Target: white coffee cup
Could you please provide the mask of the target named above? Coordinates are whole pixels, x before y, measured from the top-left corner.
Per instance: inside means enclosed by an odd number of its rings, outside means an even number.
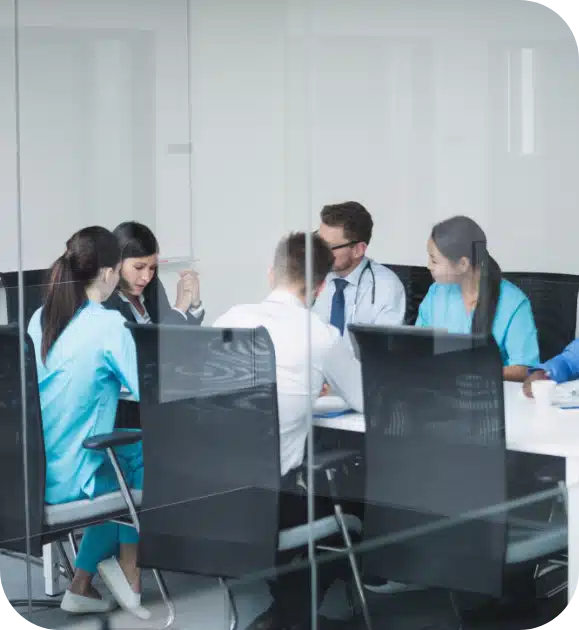
[[[556,382],[552,380],[536,380],[531,383],[533,398],[538,405],[547,407],[552,404],[556,386]]]

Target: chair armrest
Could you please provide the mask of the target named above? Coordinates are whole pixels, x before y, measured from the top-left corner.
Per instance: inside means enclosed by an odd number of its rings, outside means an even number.
[[[525,519],[508,515],[507,520],[507,526],[530,531],[541,531],[548,530],[553,528],[552,524],[548,522]]]
[[[352,461],[359,457],[361,453],[357,450],[349,449],[333,449],[314,454],[312,469],[315,471],[319,471],[334,468],[338,465]]]
[[[101,451],[111,447],[120,446],[137,443],[142,440],[142,433],[140,430],[130,431],[116,430],[110,433],[92,436],[83,441],[83,447],[90,450]]]
[[[561,467],[553,464],[542,467],[535,472],[534,476],[536,480],[542,484],[549,485],[557,485],[559,481],[564,481],[565,477],[564,471]]]

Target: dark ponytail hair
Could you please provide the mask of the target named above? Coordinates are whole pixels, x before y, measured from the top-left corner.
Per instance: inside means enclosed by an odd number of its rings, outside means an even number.
[[[67,241],[65,253],[56,260],[50,269],[47,291],[41,319],[42,333],[41,356],[44,363],[50,350],[70,321],[87,300],[86,289],[97,277],[102,268],[115,268],[120,261],[120,250],[116,239],[110,231],[102,227],[92,226],[83,229],[76,233]]]
[[[469,260],[472,267],[480,271],[480,281],[478,302],[473,315],[472,328],[473,333],[491,333],[499,297],[502,273],[498,263],[488,254],[486,235],[480,226],[473,220],[465,216],[456,216],[435,225],[432,230],[431,238],[437,248],[444,257],[456,263],[463,257]]]

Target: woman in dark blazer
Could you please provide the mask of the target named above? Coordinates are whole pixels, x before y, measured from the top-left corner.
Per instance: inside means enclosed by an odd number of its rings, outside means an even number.
[[[108,309],[117,310],[129,321],[143,324],[150,323],[157,324],[200,325],[203,319],[204,311],[199,295],[199,283],[197,274],[190,270],[182,271],[178,282],[175,306],[171,306],[164,288],[158,277],[158,243],[153,233],[148,227],[136,222],[126,222],[119,225],[113,232],[117,238],[121,251],[121,265],[119,285],[116,290],[103,305]],[[138,403],[126,401],[121,398],[118,405],[115,423],[117,428],[140,429],[140,416]]]
[[[139,323],[155,323],[200,325],[204,316],[204,310],[200,298],[198,275],[191,270],[181,271],[177,287],[177,296],[174,307],[170,305],[166,292],[158,276],[158,243],[152,231],[146,226],[136,222],[126,222],[121,224],[113,231],[120,245],[122,256],[119,287],[103,305],[107,308],[117,310],[129,321]]]

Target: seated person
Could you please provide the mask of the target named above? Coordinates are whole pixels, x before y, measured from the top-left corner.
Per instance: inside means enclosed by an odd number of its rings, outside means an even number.
[[[384,325],[399,325],[403,323],[406,309],[406,298],[404,288],[396,273],[366,256],[366,251],[371,239],[373,227],[373,221],[369,212],[358,202],[351,201],[325,206],[320,213],[321,221],[318,233],[331,249],[334,257],[332,268],[326,279],[325,286],[316,300],[313,310],[326,322],[330,322],[339,329],[342,335],[349,323]]]
[[[171,307],[165,290],[158,276],[158,243],[152,231],[146,226],[136,222],[125,222],[116,227],[113,233],[117,237],[121,252],[121,266],[119,287],[104,304],[105,308],[118,310],[129,321],[136,323],[155,323],[200,325],[204,316],[204,310],[201,302],[198,275],[191,270],[182,271],[177,286],[177,297],[175,305]]]
[[[125,326],[125,320],[118,312],[105,309],[102,305],[118,284],[121,255],[117,240],[111,232],[101,227],[88,227],[74,234],[67,243],[67,251],[52,264],[45,304],[32,316],[28,331],[35,349],[46,456],[46,503],[55,504],[93,498],[119,489],[113,466],[104,454],[82,448],[83,440],[94,435],[110,433],[114,428],[115,414],[121,386],[125,387],[138,399],[138,386],[136,352],[133,336]],[[104,600],[91,584],[97,568],[120,605],[140,618],[148,618],[149,614],[140,604],[140,571],[136,564],[138,535],[135,528],[109,523],[86,527],[76,560],[76,573],[60,604],[63,610],[73,613],[101,613],[113,609],[113,602]],[[142,489],[143,466],[141,443],[115,448],[127,482],[133,488]]]
[[[531,370],[523,385],[523,390],[526,395],[531,398],[533,397],[531,383],[536,380],[552,380],[557,383],[561,383],[577,379],[579,378],[579,339],[573,341],[565,348],[563,352],[546,362],[539,365],[537,369]]]
[[[306,294],[306,266],[305,257],[306,237],[305,233],[293,233],[277,245],[270,275],[271,292],[262,303],[236,306],[215,321],[214,326],[221,328],[254,328],[262,326],[268,330],[275,349],[279,411],[282,490],[280,497],[280,529],[307,523],[307,497],[299,490],[297,469],[303,464],[305,444],[309,429],[308,408],[318,395],[325,381],[355,410],[362,411],[363,402],[361,368],[350,347],[335,327],[322,321],[318,315],[309,311],[308,307],[322,290],[325,278],[332,266],[334,255],[318,235],[312,236],[313,294]],[[253,629],[306,628],[310,611],[309,568],[304,571],[294,571],[280,576],[272,586],[274,604],[249,627]],[[333,514],[333,506],[320,504],[316,509],[316,514]],[[323,570],[320,574],[320,595],[329,585],[330,575],[322,577]],[[311,354],[307,342],[311,330]],[[284,563],[281,555],[278,562]],[[307,374],[311,364],[311,375]],[[328,563],[327,568],[336,564]]]
[[[503,372],[505,380],[522,382],[527,376],[528,368],[536,366],[539,362],[538,339],[530,302],[521,290],[502,277],[500,267],[488,252],[486,235],[477,223],[465,216],[456,216],[434,226],[427,244],[429,259],[428,266],[434,281],[420,306],[416,326],[444,329],[451,333],[492,333],[500,350],[504,365]]]

